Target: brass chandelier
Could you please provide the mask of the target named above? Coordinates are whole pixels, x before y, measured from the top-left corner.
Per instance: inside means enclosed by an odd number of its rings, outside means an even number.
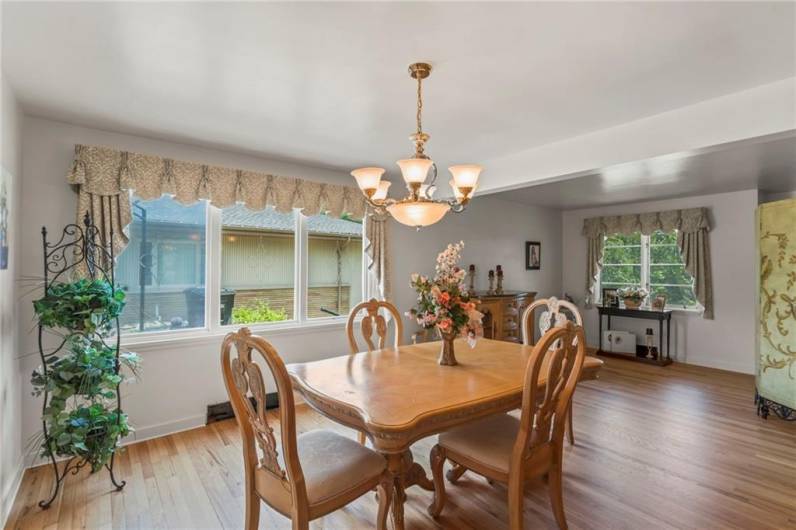
[[[416,131],[409,137],[414,145],[414,154],[412,158],[397,161],[409,193],[405,198],[398,200],[386,197],[391,183],[381,179],[386,169],[378,167],[368,167],[355,169],[351,173],[370,205],[377,214],[389,214],[397,221],[405,225],[419,228],[433,224],[441,220],[449,210],[458,213],[463,211],[475,192],[482,167],[474,164],[455,165],[448,168],[453,178],[449,183],[452,187],[454,198],[445,200],[436,200],[432,198],[436,188],[437,168],[434,162],[425,152],[425,144],[431,137],[422,130],[422,80],[430,75],[432,68],[428,63],[415,63],[409,66],[409,75],[417,81],[417,96]]]

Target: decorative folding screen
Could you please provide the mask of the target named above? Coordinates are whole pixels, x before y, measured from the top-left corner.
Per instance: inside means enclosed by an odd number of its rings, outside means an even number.
[[[759,296],[760,300],[758,328],[757,391],[759,395],[759,410],[766,416],[770,409],[783,417],[791,416],[796,420],[796,198],[762,205],[758,208]]]

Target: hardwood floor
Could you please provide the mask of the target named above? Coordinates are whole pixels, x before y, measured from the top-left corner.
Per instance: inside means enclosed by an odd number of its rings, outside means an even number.
[[[663,368],[608,358],[600,380],[581,383],[575,395],[574,419],[577,446],[565,448],[564,501],[570,528],[619,529],[698,528],[777,529],[796,528],[796,426],[774,418],[763,420],[755,416],[753,377],[678,364]],[[27,471],[6,528],[54,529],[95,528],[241,528],[243,519],[242,457],[235,421],[224,421],[205,427],[131,445],[119,457],[118,475],[129,483],[122,493],[113,493],[106,472],[69,477],[63,492],[50,509],[43,512],[35,505],[51,488],[50,469],[41,467]],[[406,510],[407,528],[507,529],[506,490],[467,473],[456,486],[448,486],[449,500],[438,522],[425,514],[432,495],[418,488],[409,489]],[[372,495],[366,495],[346,508],[310,524],[313,529],[373,528],[377,505]],[[525,507],[525,528],[556,528],[544,486],[528,489]],[[300,429],[331,428],[355,437],[356,432],[339,427],[301,405],[297,415]],[[288,520],[263,505],[260,528],[290,529]],[[414,458],[428,470],[428,455],[434,439],[426,439],[413,446]]]

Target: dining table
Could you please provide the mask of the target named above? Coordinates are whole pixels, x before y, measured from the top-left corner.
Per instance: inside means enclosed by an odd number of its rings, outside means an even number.
[[[384,456],[394,477],[394,490],[392,513],[395,530],[403,530],[406,489],[415,485],[432,492],[434,487],[422,466],[414,462],[410,447],[417,440],[483,417],[520,408],[526,367],[533,346],[481,338],[472,348],[462,339],[457,339],[454,344],[457,366],[441,366],[437,361],[442,343],[438,341],[382,348],[377,350],[344,355],[308,362],[287,364],[287,370],[296,390],[313,409],[334,421],[365,433],[375,450]],[[581,379],[596,379],[603,362],[591,355],[597,351],[588,347]]]

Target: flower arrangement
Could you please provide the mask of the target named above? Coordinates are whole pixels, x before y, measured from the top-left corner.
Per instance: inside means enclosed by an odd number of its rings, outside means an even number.
[[[647,290],[639,287],[627,287],[625,288],[620,288],[617,292],[618,296],[623,299],[627,308],[634,309],[639,308],[649,294]]]
[[[482,334],[481,322],[483,315],[478,311],[465,286],[466,271],[458,266],[464,242],[462,241],[457,244],[449,244],[446,249],[439,254],[436,262],[435,277],[431,279],[417,273],[412,273],[410,285],[418,293],[417,306],[406,313],[410,318],[414,318],[420,326],[426,329],[437,329],[443,339],[443,349],[439,364],[457,364],[453,355],[453,339],[460,335],[466,338],[470,347],[474,347],[477,337]]]

